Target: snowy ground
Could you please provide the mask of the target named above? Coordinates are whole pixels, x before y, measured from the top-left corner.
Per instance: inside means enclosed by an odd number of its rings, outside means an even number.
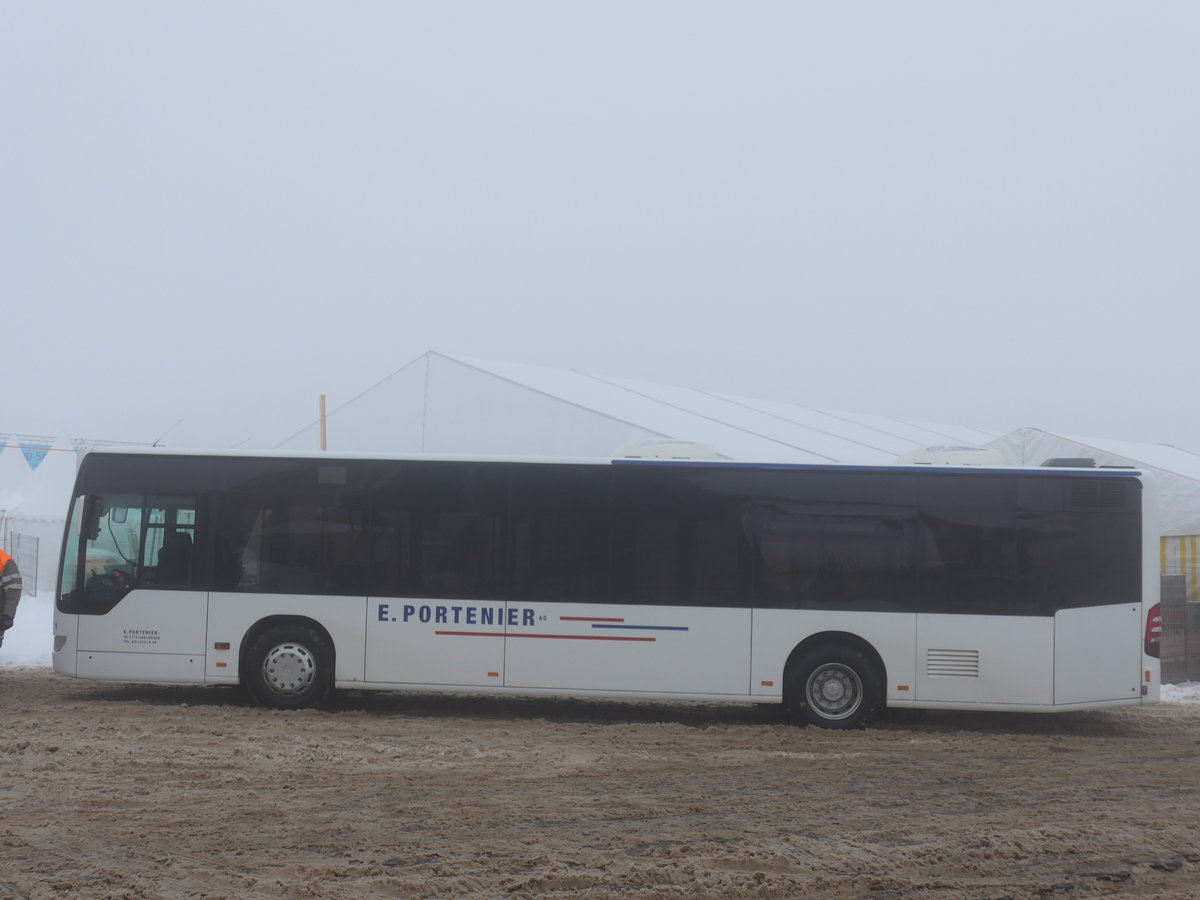
[[[0,666],[19,667],[51,667],[52,619],[52,596],[44,592],[39,595],[27,596],[22,599],[14,627],[6,634],[3,645],[0,649]],[[1200,682],[1176,685],[1164,685],[1162,689],[1162,701],[1169,703],[1200,703]]]
[[[25,595],[19,604],[14,627],[5,634],[3,646],[0,646],[0,666],[51,666],[53,624],[52,593],[44,591],[37,595]]]

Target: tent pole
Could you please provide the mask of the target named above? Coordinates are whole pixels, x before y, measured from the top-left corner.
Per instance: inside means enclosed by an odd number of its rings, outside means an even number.
[[[320,451],[327,451],[327,428],[326,405],[326,394],[319,394],[319,401],[320,440]]]

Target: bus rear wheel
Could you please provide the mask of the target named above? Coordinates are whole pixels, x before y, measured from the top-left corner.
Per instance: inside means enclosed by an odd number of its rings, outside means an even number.
[[[789,670],[785,680],[786,692],[785,701],[790,713],[798,724],[810,724],[832,729],[851,729],[863,727],[878,711],[882,700],[881,679],[876,669],[863,653],[848,646],[833,645],[814,649],[802,656]]]
[[[294,624],[274,627],[263,633],[250,648],[246,661],[245,684],[250,694],[262,705],[279,709],[296,709],[318,705],[329,693],[333,684],[333,651],[328,641],[314,629],[303,625]]]

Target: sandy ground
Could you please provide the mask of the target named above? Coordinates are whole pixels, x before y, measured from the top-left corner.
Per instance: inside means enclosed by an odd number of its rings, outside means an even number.
[[[723,897],[883,898],[1200,897],[1200,706],[1167,706],[1062,715],[904,714],[854,734],[790,727],[769,707],[675,705],[393,694],[343,694],[325,711],[279,712],[256,708],[234,690],[100,685],[33,668],[0,670],[0,898]]]

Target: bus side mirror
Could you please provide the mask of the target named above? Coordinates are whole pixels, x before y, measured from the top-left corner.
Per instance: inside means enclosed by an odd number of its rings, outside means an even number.
[[[97,497],[87,497],[83,519],[83,535],[88,540],[95,540],[100,535],[100,521],[107,511],[101,499]]]

